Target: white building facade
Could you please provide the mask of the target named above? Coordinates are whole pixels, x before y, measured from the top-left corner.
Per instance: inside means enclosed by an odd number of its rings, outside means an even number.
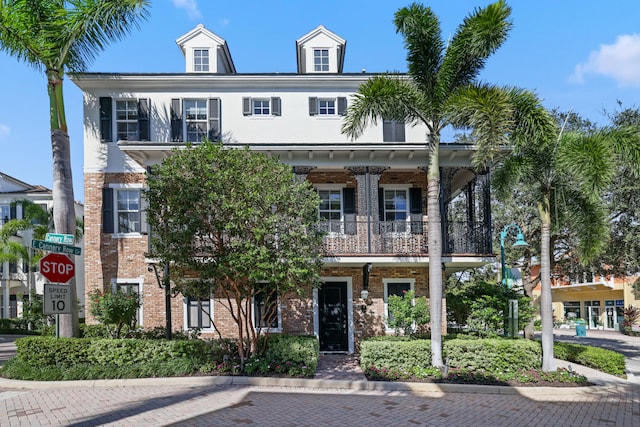
[[[274,329],[288,333],[313,333],[319,337],[322,351],[354,351],[358,338],[385,332],[386,303],[388,296],[414,288],[417,296],[428,295],[428,255],[426,201],[427,176],[426,127],[382,120],[368,127],[356,141],[341,133],[341,126],[348,107],[360,85],[376,74],[343,72],[346,41],[320,25],[296,41],[297,73],[237,73],[226,41],[200,25],[176,40],[185,60],[185,73],[84,73],[70,77],[84,92],[84,112],[86,276],[87,291],[123,287],[142,294],[143,305],[138,322],[145,327],[165,325],[164,294],[147,268],[148,233],[140,198],[147,168],[164,160],[174,148],[200,142],[205,137],[232,146],[245,147],[273,156],[290,165],[295,175],[314,184],[320,196],[319,217],[325,220],[323,287],[303,297],[279,295],[279,317]],[[443,275],[492,261],[488,174],[475,174],[469,163],[474,147],[458,144],[442,144],[441,151],[443,234]],[[210,322],[198,315],[197,304],[187,296],[179,296],[171,301],[173,329],[199,327],[206,333],[212,331]],[[214,296],[204,304],[211,309],[221,335],[233,335],[236,329]],[[362,300],[363,290],[368,290],[368,298]]]

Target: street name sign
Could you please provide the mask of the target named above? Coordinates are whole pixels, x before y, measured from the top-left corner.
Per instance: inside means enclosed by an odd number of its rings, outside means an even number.
[[[58,253],[51,253],[40,259],[40,273],[51,282],[56,283],[65,283],[75,276],[75,267],[73,262],[66,255]]]
[[[44,299],[43,312],[48,315],[59,314],[70,314],[72,309],[71,302],[71,287],[68,285],[64,285],[44,284]]]
[[[57,243],[61,244],[70,245],[74,244],[74,235],[68,234],[47,233],[45,237],[45,241],[49,243]]]
[[[70,255],[81,255],[81,248],[73,246],[55,243],[51,243],[46,241],[34,239],[33,238],[31,247],[35,249],[65,254]]]

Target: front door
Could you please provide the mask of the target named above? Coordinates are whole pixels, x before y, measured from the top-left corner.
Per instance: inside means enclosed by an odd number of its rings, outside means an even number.
[[[348,316],[347,293],[347,282],[325,282],[318,291],[319,336],[320,351],[348,351]]]

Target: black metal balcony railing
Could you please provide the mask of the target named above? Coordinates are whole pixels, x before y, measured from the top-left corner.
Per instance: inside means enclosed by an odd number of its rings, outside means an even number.
[[[325,221],[320,224],[321,231],[327,234],[323,237],[323,253],[328,256],[356,254],[385,254],[424,255],[428,254],[427,222],[419,221],[368,221]],[[453,254],[486,254],[491,253],[491,242],[487,227],[480,225],[471,228],[465,223],[458,224],[447,224],[443,252]]]

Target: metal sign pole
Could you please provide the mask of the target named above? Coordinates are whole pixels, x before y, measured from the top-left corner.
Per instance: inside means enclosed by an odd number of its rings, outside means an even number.
[[[56,322],[55,329],[55,336],[57,340],[59,337],[59,314],[56,314],[55,317],[55,324]]]

